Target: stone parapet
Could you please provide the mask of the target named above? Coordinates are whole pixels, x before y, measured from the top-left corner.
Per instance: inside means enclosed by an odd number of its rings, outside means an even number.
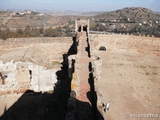
[[[94,85],[97,98],[97,108],[103,116],[103,109],[102,111],[103,106],[102,105],[103,101],[103,97],[99,89],[98,82],[100,79],[101,73],[102,59],[100,57],[92,55],[94,56],[91,57],[92,61],[92,72],[94,80]]]

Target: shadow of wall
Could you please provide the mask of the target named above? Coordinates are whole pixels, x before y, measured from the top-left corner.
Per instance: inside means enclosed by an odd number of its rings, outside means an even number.
[[[8,110],[4,110],[4,114],[0,117],[0,119],[5,120],[15,120],[19,119],[28,120],[33,120],[37,119],[38,120],[42,119],[45,120],[55,119],[60,120],[64,120],[67,111],[67,107],[68,99],[70,96],[71,84],[71,80],[68,76],[68,56],[76,53],[76,44],[77,44],[74,37],[73,38],[73,43],[69,49],[67,53],[68,54],[63,54],[63,60],[61,70],[56,72],[57,77],[57,81],[56,85],[53,85],[54,89],[55,90],[51,92],[53,93],[47,93],[47,92],[43,94],[41,93],[37,93],[28,89]]]
[[[63,54],[63,60],[61,70],[56,72],[57,77],[57,81],[56,85],[53,85],[54,89],[54,91],[44,93],[38,92],[39,93],[29,90],[25,91],[25,92],[7,111],[5,107],[4,109],[4,113],[0,118],[0,120],[19,120],[17,119],[24,120],[54,120],[52,119],[61,120],[65,120],[66,114],[70,109],[68,105],[68,99],[74,96],[70,96],[71,90],[71,78],[69,78],[68,73],[68,55],[72,55],[77,53],[77,46],[78,42],[76,41],[76,37],[73,37],[73,43],[66,54]],[[91,103],[91,106],[89,103],[80,101],[75,98],[77,97],[74,97],[76,103],[81,109],[80,111],[76,110],[75,111],[74,118],[77,120],[87,120],[85,119],[92,120],[103,120],[103,117],[98,110],[96,106],[97,96],[96,98],[96,93],[94,87],[94,81],[92,72],[89,76],[90,91],[87,94],[89,99]],[[90,64],[89,70],[91,70],[92,66]],[[74,64],[72,64],[72,68],[74,68]],[[90,49],[89,52],[88,54],[90,54]],[[74,62],[76,61],[71,61]]]

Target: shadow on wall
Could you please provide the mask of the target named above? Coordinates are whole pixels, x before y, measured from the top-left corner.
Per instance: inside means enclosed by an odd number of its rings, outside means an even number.
[[[87,94],[87,96],[90,101],[92,106],[93,116],[94,120],[104,120],[103,116],[102,115],[98,109],[97,106],[97,94],[95,90],[94,80],[95,80],[93,76],[92,67],[92,65],[90,61],[89,64],[89,70],[90,72],[88,82],[90,85],[90,90]]]
[[[77,54],[77,49],[78,41],[76,41],[76,36],[74,36],[72,40],[73,42],[71,46],[68,51],[67,56],[75,54]],[[68,63],[67,62],[67,64],[68,64]]]
[[[90,46],[88,38],[87,39],[87,45],[86,50],[88,53],[88,57],[91,57],[90,52]]]

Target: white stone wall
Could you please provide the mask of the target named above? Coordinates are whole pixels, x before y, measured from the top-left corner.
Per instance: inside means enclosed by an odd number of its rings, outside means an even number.
[[[6,62],[4,65],[3,61],[0,61],[0,71],[4,78],[4,75],[8,77],[5,78],[5,82],[10,82],[10,83],[14,81],[15,81],[16,78],[15,75],[16,77],[15,73],[16,69],[16,65],[13,60],[10,62]]]
[[[34,90],[36,92],[44,92],[48,91],[53,90],[54,86],[54,85],[57,81],[57,79],[56,75],[57,69],[46,70],[46,68],[31,63],[25,62],[18,62],[10,61],[12,62],[3,63],[3,61],[0,61],[0,69],[2,76],[6,75],[7,77],[6,79],[5,77],[5,82],[4,88],[6,88],[5,86],[11,86],[17,84],[20,86],[22,84],[30,84],[30,89]],[[32,75],[29,74],[29,70],[33,71],[32,72]]]
[[[56,72],[58,71],[55,69],[47,70],[43,67],[36,65],[32,64],[28,66],[29,70],[33,71],[32,72],[31,79],[31,89],[32,89],[37,92],[41,91],[42,92],[53,90],[54,86],[54,85],[57,81]]]

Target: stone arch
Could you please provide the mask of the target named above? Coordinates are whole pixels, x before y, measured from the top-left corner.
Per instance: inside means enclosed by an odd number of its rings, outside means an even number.
[[[99,48],[99,51],[106,51],[106,47],[102,46]]]

